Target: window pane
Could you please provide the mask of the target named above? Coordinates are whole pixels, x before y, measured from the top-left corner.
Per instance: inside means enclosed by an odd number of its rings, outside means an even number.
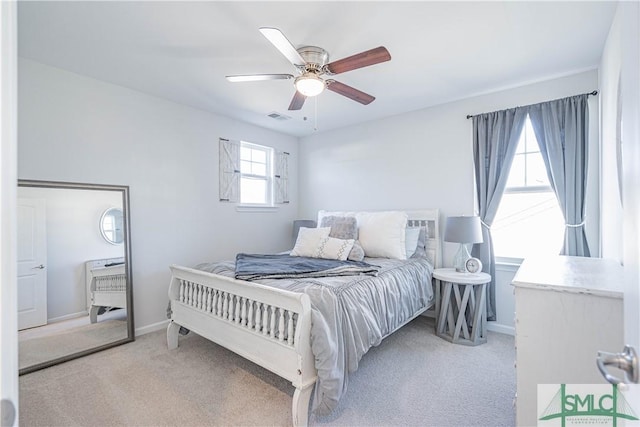
[[[266,152],[261,150],[258,150],[254,149],[252,153],[252,161],[262,163],[266,163]]]
[[[524,129],[520,137],[516,151],[516,154],[523,153],[526,151],[525,139],[524,134],[525,136]]]
[[[247,178],[243,177],[241,180],[241,203],[256,204],[266,204],[266,180]]]
[[[527,117],[518,149],[510,170],[507,185],[513,191],[503,194],[497,214],[491,229],[496,257],[523,258],[534,256],[557,255],[561,251],[564,234],[564,219],[554,193],[550,189],[541,191],[531,191],[525,187],[549,187],[546,170],[530,120]]]
[[[240,199],[240,203],[247,204],[271,205],[273,196],[271,191],[272,185],[272,148],[242,141],[241,144],[241,158]]]
[[[514,157],[509,174],[508,180],[506,186],[507,188],[514,187],[520,187],[525,186],[525,154],[516,154]]]
[[[265,176],[266,174],[266,165],[257,163],[254,163],[252,169],[252,173],[255,175]]]
[[[251,160],[251,149],[247,147],[241,146],[240,152],[240,156],[241,160]]]
[[[525,150],[528,152],[535,152],[539,151],[539,149],[533,128],[529,117],[526,118],[523,130],[524,138],[526,142]]]
[[[528,154],[527,157],[526,182],[526,186],[550,186],[546,171],[546,167],[542,158],[542,156],[539,152],[535,154]]]
[[[502,198],[497,214],[491,229],[496,256],[522,258],[534,256],[557,255],[561,251],[564,233],[564,220],[554,193],[548,190],[547,192],[505,193]]]

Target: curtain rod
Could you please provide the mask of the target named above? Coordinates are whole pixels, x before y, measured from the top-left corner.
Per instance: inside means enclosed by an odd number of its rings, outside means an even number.
[[[593,91],[585,94],[588,96],[594,96],[598,94],[598,91],[596,90]],[[467,115],[466,118],[469,119],[474,117],[474,115]]]

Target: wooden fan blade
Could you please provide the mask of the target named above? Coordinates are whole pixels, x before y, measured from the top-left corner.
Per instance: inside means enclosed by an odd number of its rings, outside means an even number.
[[[300,110],[302,107],[306,99],[306,96],[302,94],[296,90],[296,91],[292,100],[289,106],[288,110]]]
[[[376,98],[354,88],[339,82],[331,79],[326,81],[327,83],[327,89],[342,95],[360,103],[364,105],[368,105]]]
[[[278,28],[262,27],[259,30],[293,65],[300,67],[306,64],[305,60],[301,56],[295,48]]]
[[[258,81],[273,80],[290,79],[294,77],[290,74],[255,74],[253,75],[232,75],[226,76],[226,79],[231,82],[243,82]]]
[[[390,55],[386,48],[381,46],[343,59],[329,63],[324,67],[328,72],[330,74],[338,74],[360,68],[391,60]]]

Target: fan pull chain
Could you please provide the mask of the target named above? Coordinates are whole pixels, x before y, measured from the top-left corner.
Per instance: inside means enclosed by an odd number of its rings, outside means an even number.
[[[317,121],[318,115],[318,96],[314,97],[314,132],[317,132],[318,130],[318,119]]]

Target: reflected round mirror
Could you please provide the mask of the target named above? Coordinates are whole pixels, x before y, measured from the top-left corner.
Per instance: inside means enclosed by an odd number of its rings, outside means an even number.
[[[122,209],[113,207],[105,210],[100,219],[100,230],[103,237],[108,243],[116,245],[122,244],[124,239],[123,226],[123,214]]]

